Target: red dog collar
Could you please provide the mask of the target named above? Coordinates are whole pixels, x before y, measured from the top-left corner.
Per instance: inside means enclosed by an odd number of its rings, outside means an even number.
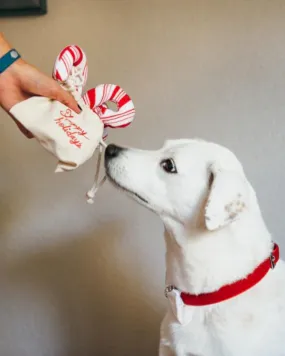
[[[223,286],[218,290],[210,293],[206,293],[197,295],[181,292],[181,297],[185,305],[196,306],[202,306],[214,304],[230,299],[248,290],[254,286],[263,279],[270,269],[274,269],[276,264],[279,259],[279,248],[277,244],[274,244],[273,250],[269,257],[263,262],[250,274],[245,278],[231,284]],[[172,286],[167,286],[165,290],[165,295],[172,291],[176,287]]]

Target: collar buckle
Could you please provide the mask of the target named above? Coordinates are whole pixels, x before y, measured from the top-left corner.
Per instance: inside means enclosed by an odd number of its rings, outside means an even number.
[[[269,258],[270,260],[271,269],[274,269],[276,265],[276,259],[274,255],[272,254],[274,253],[271,253]]]

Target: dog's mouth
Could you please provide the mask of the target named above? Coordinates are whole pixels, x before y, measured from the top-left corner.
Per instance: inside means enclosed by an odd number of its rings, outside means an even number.
[[[123,191],[136,198],[141,202],[147,205],[150,203],[144,198],[140,195],[126,188],[119,183],[109,174],[108,170],[107,169],[106,174],[111,183],[118,188]]]

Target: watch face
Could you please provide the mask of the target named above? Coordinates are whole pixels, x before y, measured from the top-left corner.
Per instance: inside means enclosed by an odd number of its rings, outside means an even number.
[[[0,16],[11,16],[22,15],[45,14],[47,11],[47,0],[0,0]]]

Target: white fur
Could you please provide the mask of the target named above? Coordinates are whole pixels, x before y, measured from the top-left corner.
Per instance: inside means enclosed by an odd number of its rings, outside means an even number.
[[[106,170],[110,179],[141,203],[159,215],[165,225],[166,259],[166,285],[174,285],[181,291],[198,294],[217,290],[222,286],[240,279],[253,271],[255,267],[269,256],[272,246],[272,238],[265,225],[258,204],[255,193],[245,176],[242,166],[232,152],[221,146],[199,140],[177,140],[166,142],[163,148],[157,151],[147,151],[132,149],[125,149],[112,159],[106,158]],[[270,270],[264,279],[253,288],[235,298],[215,305],[203,307],[184,306],[183,311],[187,321],[185,325],[179,322],[169,303],[169,307],[161,327],[160,356],[285,356],[285,263],[280,260],[274,270]],[[165,173],[159,162],[170,157],[175,161],[178,173],[174,174]],[[143,202],[132,193],[139,195],[149,203]]]

